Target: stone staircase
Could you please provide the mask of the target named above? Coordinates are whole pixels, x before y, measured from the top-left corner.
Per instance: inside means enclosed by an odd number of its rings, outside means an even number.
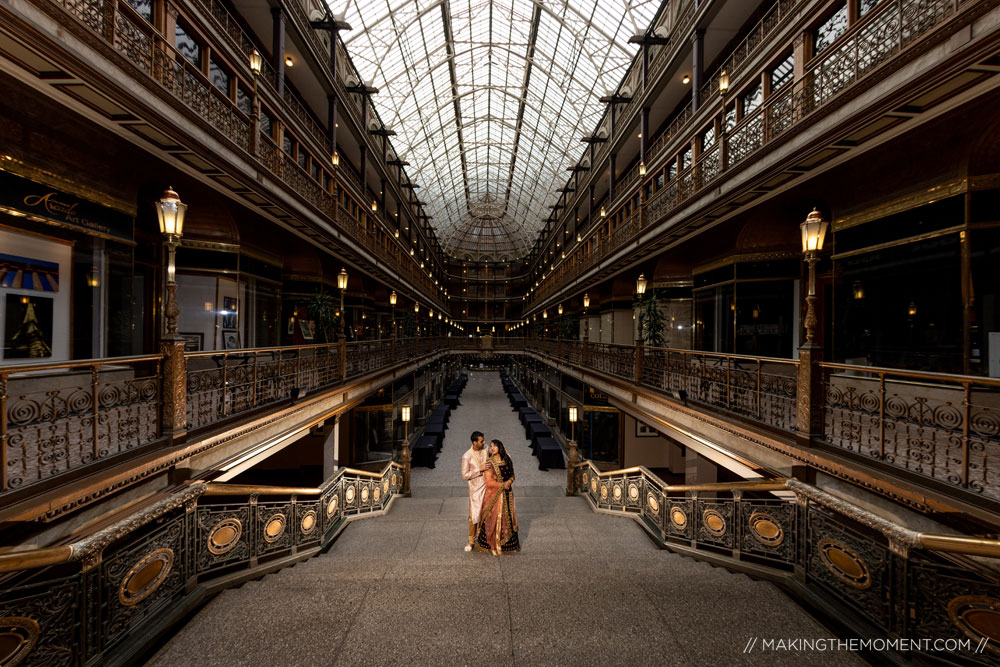
[[[466,536],[466,489],[459,486],[414,488],[413,497],[398,499],[387,516],[353,522],[326,553],[216,596],[149,660],[151,665],[412,665],[538,665],[661,665],[796,664],[819,657],[829,665],[862,663],[850,653],[760,652],[761,639],[829,638],[833,635],[772,584],[657,548],[633,519],[595,513],[583,497],[568,497],[556,486],[515,486],[522,553],[500,557],[462,551]],[[754,636],[758,639],[754,651],[744,652]]]

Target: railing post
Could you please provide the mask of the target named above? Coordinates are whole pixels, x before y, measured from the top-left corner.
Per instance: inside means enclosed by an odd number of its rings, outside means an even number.
[[[568,448],[567,473],[567,479],[566,496],[572,496],[576,494],[576,469],[579,464],[578,444],[574,439],[570,439],[567,444]]]
[[[187,378],[186,361],[184,354],[185,340],[162,339],[160,343],[160,353],[164,356],[162,377],[161,404],[161,433],[173,442],[181,440],[187,432],[186,387]],[[223,390],[223,401],[225,401],[225,384]]]
[[[821,420],[821,411],[818,407],[818,402],[822,399],[823,393],[821,378],[822,349],[817,347],[802,347],[799,351],[799,360],[797,382],[797,410],[796,429],[806,440],[822,435],[823,426]]]
[[[396,335],[394,329],[391,339],[391,343],[390,347],[391,351],[390,353],[391,355],[390,359],[393,364],[396,360]]]
[[[407,498],[411,496],[410,478],[411,472],[411,460],[410,447],[408,437],[404,437],[401,444],[400,463],[402,467],[402,482],[401,495]]]

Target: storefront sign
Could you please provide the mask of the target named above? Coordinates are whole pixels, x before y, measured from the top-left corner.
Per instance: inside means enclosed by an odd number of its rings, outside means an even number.
[[[76,229],[106,238],[132,241],[133,221],[131,215],[87,201],[75,196],[0,170],[0,209],[17,216],[24,216],[36,220]]]

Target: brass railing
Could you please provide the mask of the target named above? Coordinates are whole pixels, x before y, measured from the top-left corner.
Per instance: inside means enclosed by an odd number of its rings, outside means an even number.
[[[1000,607],[1000,586],[992,569],[978,569],[974,561],[942,557],[940,552],[1000,558],[1000,541],[973,537],[929,534],[913,531],[811,485],[793,479],[677,486],[669,485],[643,467],[601,473],[592,462],[584,462],[575,469],[575,487],[599,511],[631,514],[661,545],[694,557],[776,580],[838,617],[853,632],[882,639],[947,640],[952,654],[936,654],[973,663],[995,665],[999,655],[995,628],[982,613]],[[913,642],[913,652],[930,651]]]
[[[240,583],[319,552],[334,539],[345,522],[361,516],[383,513],[403,488],[403,467],[393,462],[376,474],[344,468],[319,487],[306,489],[197,483],[72,544],[0,555],[0,617],[12,630],[9,636],[14,643],[15,664],[50,664],[58,657],[59,665],[115,662],[130,658],[135,644],[144,645],[211,592]]]
[[[162,355],[151,355],[0,367],[0,492],[15,491],[155,442],[161,437],[160,407]]]
[[[1000,460],[1000,379],[890,369],[831,363],[821,363],[823,427],[821,440],[836,447],[996,500],[1000,500],[1000,471],[996,463]]]

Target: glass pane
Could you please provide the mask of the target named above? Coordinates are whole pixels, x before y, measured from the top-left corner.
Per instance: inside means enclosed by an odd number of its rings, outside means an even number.
[[[197,68],[201,68],[201,47],[187,32],[179,21],[175,28],[175,45],[179,53],[194,66]]]
[[[304,169],[307,168],[308,160],[308,155],[306,151],[300,148],[298,152],[297,161],[300,166]]]
[[[794,72],[794,57],[793,53],[789,53],[786,58],[771,71],[770,76],[770,82],[771,92],[775,91],[787,82],[792,80]]]
[[[858,0],[858,15],[859,17],[863,16],[870,10],[877,6],[881,0]]]
[[[714,126],[706,129],[701,136],[701,150],[704,151],[710,148],[715,142],[715,133]]]
[[[213,58],[209,58],[209,78],[211,83],[225,95],[228,97],[230,94],[229,90],[230,76]]]
[[[735,105],[729,107],[726,111],[724,120],[725,126],[725,131],[728,132],[736,125],[736,110]]]
[[[248,115],[252,115],[253,109],[252,97],[246,91],[242,86],[237,86],[237,106],[242,112]]]
[[[691,165],[692,157],[692,150],[689,146],[680,156],[681,160],[681,171],[686,170]]]
[[[144,18],[148,21],[152,23],[153,4],[152,0],[128,0],[129,4]]]
[[[262,109],[260,113],[260,128],[261,132],[269,136],[273,137],[273,121],[271,116],[267,112]]]
[[[290,156],[294,155],[295,146],[295,142],[293,138],[286,132],[283,135],[283,150]]]
[[[847,30],[848,19],[847,4],[842,4],[827,20],[816,29],[814,33],[813,50],[813,56],[818,55]]]
[[[763,97],[763,85],[759,82],[746,91],[741,98],[742,110],[744,117],[750,114],[762,103]]]

